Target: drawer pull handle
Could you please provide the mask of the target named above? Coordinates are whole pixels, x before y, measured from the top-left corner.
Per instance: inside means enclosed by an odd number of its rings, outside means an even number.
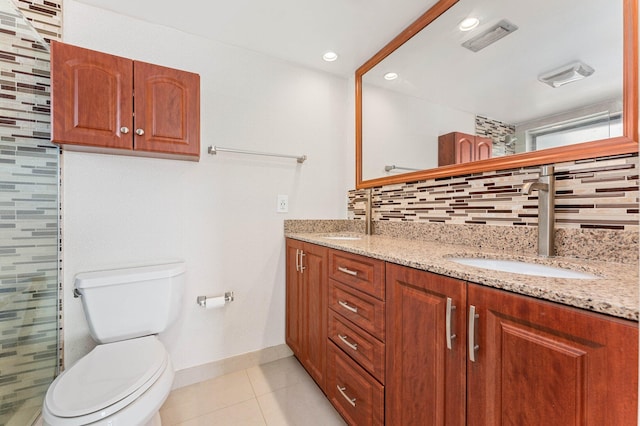
[[[452,304],[452,299],[447,297],[446,310],[446,342],[448,350],[452,350],[452,340],[456,338],[456,334],[452,334],[452,320],[453,312],[456,308],[456,306]]]
[[[476,307],[472,305],[469,307],[468,340],[469,360],[472,362],[476,362],[476,353],[480,347],[476,343],[476,322],[479,316],[476,312]]]
[[[339,334],[338,336],[341,341],[353,350],[356,351],[358,350],[358,346],[357,343],[351,343],[347,340],[348,338],[349,337],[345,336]]]
[[[341,300],[337,302],[346,309],[354,313],[357,313],[358,311],[357,307],[350,306],[347,302]]]
[[[337,388],[341,395],[354,407],[356,406],[356,398],[351,398],[345,393],[346,387],[340,387],[340,385],[337,385]]]
[[[338,270],[341,272],[357,277],[358,273],[359,272],[355,271],[349,269],[345,267],[338,267]]]

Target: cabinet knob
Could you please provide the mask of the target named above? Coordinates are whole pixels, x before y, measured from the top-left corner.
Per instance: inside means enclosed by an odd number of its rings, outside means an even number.
[[[143,129],[140,128],[136,130],[135,133],[140,136],[144,135],[144,133],[145,133]]]
[[[120,128],[120,132],[124,134],[130,133],[129,132],[129,128],[125,126],[123,126]]]

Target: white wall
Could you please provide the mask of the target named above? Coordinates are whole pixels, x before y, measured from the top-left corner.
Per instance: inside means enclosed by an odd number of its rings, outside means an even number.
[[[186,260],[188,271],[181,321],[165,336],[177,370],[284,343],[285,286],[283,220],[299,218],[346,218],[346,192],[353,184],[351,100],[349,81],[255,53],[119,15],[69,0],[64,3],[64,42],[127,57],[200,73],[201,77],[201,125],[202,155],[200,163],[68,152],[63,153],[63,253],[65,366],[69,366],[93,347],[79,300],[72,297],[74,275],[79,272],[177,258]],[[294,161],[232,154],[207,155],[206,148],[210,144],[255,150],[308,155],[309,159],[301,166]],[[196,296],[220,294],[233,289],[237,300],[221,310],[203,311],[195,305]],[[289,195],[289,214],[275,213],[277,194]]]
[[[475,114],[431,102],[421,98],[409,96],[402,93],[368,84],[363,89],[363,139],[367,141],[363,154],[363,179],[367,180],[407,171],[402,170],[385,173],[385,165],[393,165],[421,170],[438,167],[438,136],[454,131],[475,134]]]

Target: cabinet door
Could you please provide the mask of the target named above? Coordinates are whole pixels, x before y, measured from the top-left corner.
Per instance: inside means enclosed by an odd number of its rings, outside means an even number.
[[[474,352],[475,362],[470,357],[467,368],[468,386],[468,425],[636,425],[638,374],[638,331],[637,324],[500,291],[469,284],[468,291],[468,304],[476,308],[478,316],[474,335],[479,348]]]
[[[135,109],[135,123],[134,146],[135,150],[172,154],[179,154],[199,156],[200,152],[200,86],[199,75],[192,73],[136,61],[134,65]]]
[[[475,152],[474,161],[488,159],[492,157],[493,143],[492,139],[475,136]]]
[[[302,273],[303,277],[302,294],[302,319],[301,323],[303,327],[302,336],[303,348],[301,362],[318,385],[324,390],[325,386],[326,366],[327,322],[327,248],[309,244],[304,244],[304,255],[302,261],[304,269]]]
[[[52,100],[53,121],[52,140],[55,143],[124,149],[132,150],[132,137],[130,133],[133,126],[133,112],[132,108],[133,80],[132,61],[127,59],[53,41],[51,48]]]
[[[301,334],[302,328],[301,322],[302,320],[302,276],[299,271],[300,267],[300,253],[304,244],[295,240],[287,239],[286,244],[286,312],[285,335],[285,340],[287,344],[298,358],[300,359],[302,352]]]
[[[387,336],[387,347],[385,416],[387,425],[453,426],[465,424],[466,312],[466,286],[464,282],[450,278],[387,263],[387,316],[386,320]],[[447,326],[447,300],[451,300],[450,322]],[[447,339],[447,329],[454,337]]]
[[[456,157],[456,164],[465,163],[475,161],[476,157],[477,148],[474,136],[461,133],[455,133],[456,137],[455,143]]]

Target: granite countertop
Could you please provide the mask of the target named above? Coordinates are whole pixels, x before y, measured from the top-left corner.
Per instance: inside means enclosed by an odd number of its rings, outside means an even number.
[[[385,236],[348,233],[317,233],[285,232],[287,237],[418,269],[492,287],[630,320],[639,321],[638,290],[638,263],[600,262],[567,257],[541,258],[523,254],[430,241],[422,241]],[[503,272],[462,265],[447,259],[451,257],[470,257],[518,260],[565,268],[597,275],[599,279],[580,279],[552,278]],[[359,237],[359,239],[329,239],[330,236]]]

